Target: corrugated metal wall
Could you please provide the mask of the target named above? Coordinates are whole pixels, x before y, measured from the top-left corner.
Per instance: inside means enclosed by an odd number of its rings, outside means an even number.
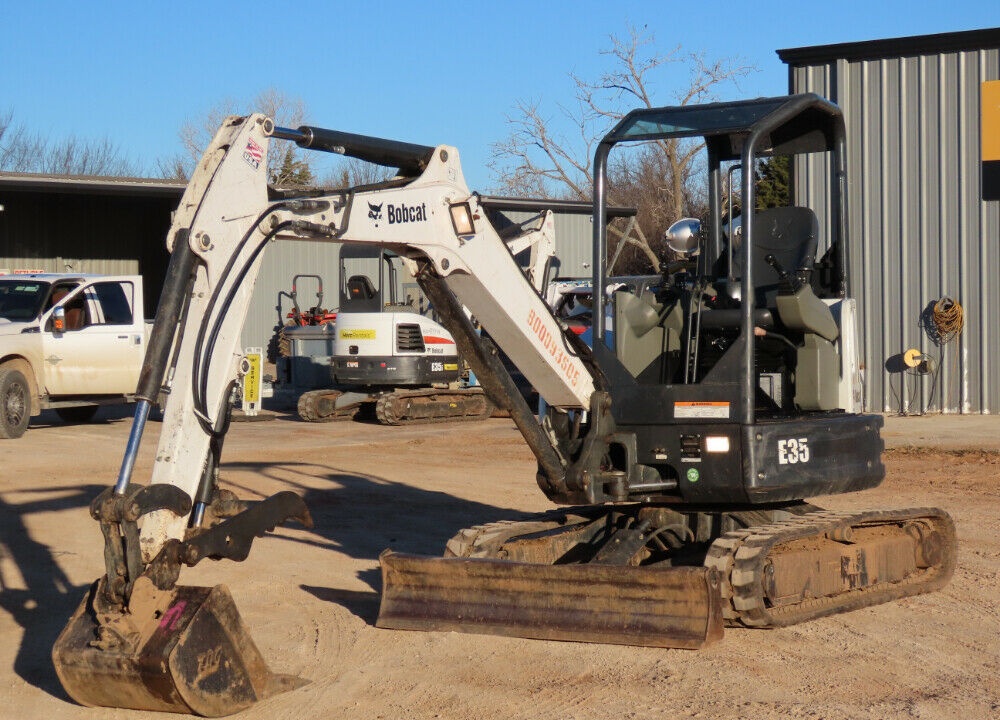
[[[284,323],[284,317],[291,308],[291,303],[287,297],[281,299],[281,316],[279,323],[279,291],[290,292],[294,275],[303,274],[319,275],[323,281],[323,306],[328,309],[335,309],[339,302],[339,254],[340,244],[303,241],[273,241],[264,255],[241,336],[242,347],[266,347],[278,326]],[[317,282],[304,278],[297,287],[299,306],[304,309],[316,306]]]
[[[76,188],[72,178],[59,180],[59,187],[32,187],[28,177],[23,188],[13,181],[0,189],[0,269],[35,269],[51,272],[71,271],[100,274],[142,274],[144,278],[146,316],[152,319],[157,305],[169,257],[165,249],[165,238],[182,189],[166,190],[155,197],[134,193],[135,183],[123,181],[120,188],[93,188],[82,182]],[[290,291],[293,277],[298,274],[321,275],[324,286],[323,306],[331,310],[339,305],[339,244],[302,241],[276,241],[266,250],[241,336],[242,347],[266,347],[291,306],[287,298],[282,299],[279,313],[279,292]],[[591,271],[591,216],[556,211],[556,256],[552,276],[589,276]],[[316,282],[305,278],[298,289],[300,306],[304,308],[316,305]],[[524,211],[493,212],[498,230],[506,223],[529,220],[535,213]],[[400,276],[400,297],[407,291],[418,292],[409,278]],[[362,270],[377,275],[377,261],[367,261]]]
[[[589,214],[568,213],[556,211],[555,216],[555,256],[550,277],[590,277],[592,270],[592,222]],[[537,213],[518,210],[491,210],[490,217],[498,231],[509,224],[520,223],[535,217]]]
[[[882,412],[1000,413],[1000,203],[980,200],[980,83],[1000,78],[1000,51],[993,49],[863,60],[840,60],[790,67],[791,92],[816,92],[840,104],[847,120],[852,289],[859,302],[862,319],[867,410]],[[827,223],[825,180],[828,170],[812,161],[795,166],[795,202],[813,206]],[[926,327],[935,301],[947,295],[964,308],[965,330],[951,343],[938,345]],[[938,369],[922,376],[902,369],[902,352],[914,347],[933,358]]]

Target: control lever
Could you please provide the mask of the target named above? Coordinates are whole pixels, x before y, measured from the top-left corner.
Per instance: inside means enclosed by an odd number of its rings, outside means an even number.
[[[682,271],[694,271],[697,267],[697,262],[689,260],[682,259],[680,260],[676,260],[670,263],[661,262],[659,268],[662,274],[666,276],[670,276]]]
[[[793,294],[798,291],[802,284],[800,280],[790,275],[773,254],[768,254],[765,258],[765,262],[778,274],[780,289],[781,293]]]

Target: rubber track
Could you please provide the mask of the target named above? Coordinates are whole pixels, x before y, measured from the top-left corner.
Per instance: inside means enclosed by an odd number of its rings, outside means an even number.
[[[933,507],[897,511],[839,512],[823,510],[771,524],[726,533],[714,542],[704,564],[718,570],[722,580],[723,614],[727,624],[754,627],[784,627],[820,617],[853,610],[938,589],[948,582],[954,570],[957,544],[953,520],[945,513]],[[925,569],[899,582],[885,582],[829,597],[811,598],[796,604],[772,608],[766,607],[763,578],[770,552],[782,543],[813,537],[819,537],[845,527],[889,525],[915,520],[929,521],[940,535],[942,542],[942,562],[938,566]]]
[[[405,390],[382,394],[377,400],[375,406],[376,418],[380,424],[394,426],[461,421],[478,421],[488,419],[494,411],[494,407],[481,389],[454,391],[431,388],[422,390]],[[484,408],[475,414],[462,413],[438,417],[424,418],[408,418],[404,411],[410,407],[405,400],[432,397],[436,398],[433,402],[446,406],[452,403],[467,404],[481,399]]]
[[[302,420],[317,423],[350,420],[355,416],[360,407],[360,403],[354,404],[337,409],[334,413],[323,415],[319,409],[319,403],[323,398],[329,397],[333,403],[342,393],[334,390],[313,390],[303,393],[299,398],[297,404],[297,413]]]
[[[849,611],[939,589],[947,583],[954,571],[957,543],[953,521],[946,513],[933,507],[895,511],[839,512],[820,509],[773,523],[727,532],[714,541],[703,564],[718,571],[724,621],[731,626],[762,627],[784,627],[825,616]],[[818,538],[845,527],[891,525],[915,520],[927,520],[940,535],[942,558],[940,565],[922,570],[900,582],[887,582],[829,597],[808,599],[798,604],[769,608],[764,597],[763,578],[770,552],[783,543],[810,538]],[[486,523],[461,530],[446,544],[445,557],[486,557],[503,559],[502,545],[513,538],[589,522],[593,517],[554,510],[523,520]]]
[[[500,551],[501,546],[511,538],[551,530],[568,527],[575,524],[590,522],[593,518],[581,516],[575,523],[571,518],[577,518],[559,510],[555,510],[545,513],[541,513],[525,520],[498,521],[474,526],[461,530],[447,542],[444,557],[494,558],[503,559],[503,555]]]

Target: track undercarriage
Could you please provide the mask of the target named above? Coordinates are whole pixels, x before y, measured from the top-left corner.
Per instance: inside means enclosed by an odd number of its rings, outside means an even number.
[[[489,418],[494,411],[494,407],[481,388],[443,389],[433,388],[411,390],[401,389],[364,395],[331,389],[315,390],[304,393],[299,398],[297,411],[301,419],[310,422],[328,422],[353,419],[366,412],[383,425],[406,425],[456,421],[483,420]]]
[[[380,624],[388,627],[443,628],[477,631],[472,619],[490,604],[503,603],[503,569],[527,565],[537,569],[531,583],[520,581],[519,596],[499,613],[508,624],[501,634],[533,636],[531,591],[546,596],[572,594],[572,587],[596,567],[618,567],[620,586],[609,590],[605,599],[612,605],[640,585],[661,581],[670,587],[674,603],[683,605],[682,619],[663,620],[685,630],[695,616],[706,626],[703,642],[695,645],[670,640],[631,642],[693,648],[714,640],[711,606],[700,615],[691,607],[698,602],[721,605],[721,626],[779,627],[935,590],[947,583],[955,567],[955,525],[945,512],[931,508],[891,511],[833,512],[802,502],[764,509],[680,511],[664,506],[585,507],[550,512],[520,521],[498,522],[465,529],[448,541],[444,560],[403,560],[393,569],[395,586],[384,600]],[[435,563],[443,568],[461,557],[493,568],[490,587],[463,587],[459,593],[443,587],[433,589],[440,603],[426,606],[426,617],[398,622],[397,609],[411,585],[427,584],[434,573],[423,574]],[[699,585],[690,590],[674,583],[676,570],[703,570],[712,596],[706,600]],[[675,611],[646,604],[642,618]],[[584,629],[576,635],[559,639],[589,640]],[[581,573],[576,580],[562,577],[571,568]],[[620,627],[628,629],[636,618],[622,617]],[[449,624],[448,618],[459,618],[467,627]],[[601,593],[591,589],[592,599]]]

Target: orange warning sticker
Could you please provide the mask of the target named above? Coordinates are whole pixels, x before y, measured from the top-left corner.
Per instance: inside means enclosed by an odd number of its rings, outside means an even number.
[[[982,161],[1000,161],[1000,80],[982,83],[982,115],[981,122],[982,144]]]

